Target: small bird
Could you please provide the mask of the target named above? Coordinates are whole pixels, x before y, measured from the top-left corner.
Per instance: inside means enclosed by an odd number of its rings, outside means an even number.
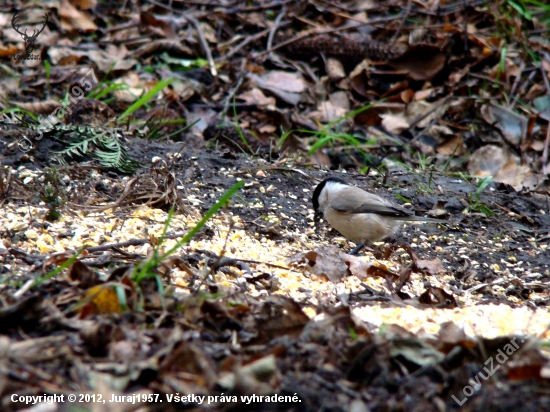
[[[321,182],[314,190],[312,201],[315,213],[315,219],[317,223],[321,214],[328,223],[345,237],[358,245],[348,254],[355,255],[364,247],[365,243],[377,242],[391,235],[398,229],[401,221],[422,221],[438,223],[448,223],[447,221],[425,217],[416,216],[410,211],[385,199],[356,187],[349,185],[341,179],[330,177]]]

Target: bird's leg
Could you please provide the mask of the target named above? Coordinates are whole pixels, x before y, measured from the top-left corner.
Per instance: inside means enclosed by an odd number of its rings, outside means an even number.
[[[355,255],[365,246],[364,243],[359,243],[350,253],[349,251],[349,255]]]

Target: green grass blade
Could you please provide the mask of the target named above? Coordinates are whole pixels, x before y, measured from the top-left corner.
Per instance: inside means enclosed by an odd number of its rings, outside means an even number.
[[[161,91],[173,81],[173,78],[163,80],[159,81],[152,89],[130,106],[126,111],[119,116],[118,121],[119,123],[128,117],[141,107],[151,100],[155,95]]]

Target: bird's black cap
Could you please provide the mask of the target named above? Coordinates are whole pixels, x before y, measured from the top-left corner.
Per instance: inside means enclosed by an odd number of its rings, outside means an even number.
[[[315,213],[317,214],[318,213],[319,205],[319,197],[322,190],[326,185],[327,183],[331,182],[340,183],[346,185],[348,184],[344,181],[338,178],[333,177],[329,177],[318,184],[313,193],[312,201]]]

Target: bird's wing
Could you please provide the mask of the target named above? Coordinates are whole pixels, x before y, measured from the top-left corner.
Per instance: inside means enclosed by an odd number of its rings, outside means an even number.
[[[347,193],[343,193],[337,198],[330,202],[330,207],[337,212],[348,214],[373,213],[387,216],[400,217],[408,217],[414,214],[406,209],[376,195],[366,192],[361,189],[352,186],[346,189]],[[362,199],[354,201],[349,199]]]

